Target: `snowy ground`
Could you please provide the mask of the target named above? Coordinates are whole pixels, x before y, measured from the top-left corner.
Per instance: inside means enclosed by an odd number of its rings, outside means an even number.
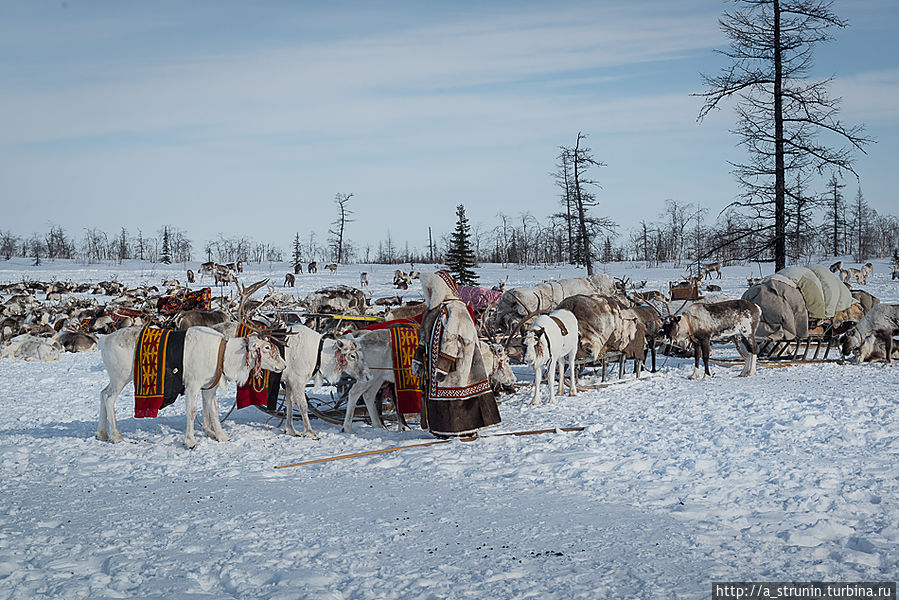
[[[458,442],[289,469],[274,466],[311,459],[431,441],[426,433],[386,431],[360,425],[354,437],[340,433],[338,426],[312,421],[322,439],[290,438],[267,426],[265,413],[247,407],[224,424],[234,441],[220,444],[200,434],[194,451],[183,448],[184,404],[181,400],[156,419],[134,420],[129,385],[118,402],[119,426],[129,443],[115,445],[95,440],[98,398],[107,378],[98,353],[68,354],[52,364],[0,360],[5,399],[0,420],[0,598],[493,598],[709,598],[712,580],[894,580],[899,569],[899,367],[818,365],[760,369],[758,377],[738,379],[739,367],[715,367],[712,381],[687,381],[691,361],[670,358],[658,375],[564,398],[558,406],[531,406],[528,387],[501,402],[502,425],[471,443]],[[39,268],[13,261],[0,264],[0,282],[39,279],[157,281],[184,272],[181,266],[47,264]],[[335,275],[299,276],[297,294],[335,283],[356,285],[360,270],[371,271],[374,296],[393,294],[390,267],[348,266]],[[570,268],[503,269],[490,264],[481,268],[482,282],[518,284],[580,274]],[[681,269],[642,269],[637,265],[608,265],[609,274],[649,280],[650,289],[680,278]],[[890,282],[885,263],[878,263],[874,280],[866,289],[889,303],[899,301],[899,282]],[[737,298],[757,266],[725,267],[722,288]],[[584,425],[584,431],[519,437],[488,437],[496,432]],[[249,267],[246,282],[266,275],[283,282],[284,265]],[[224,411],[233,404],[233,388],[219,400]]]

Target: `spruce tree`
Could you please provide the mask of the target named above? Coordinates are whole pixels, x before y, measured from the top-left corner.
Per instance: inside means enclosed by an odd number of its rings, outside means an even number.
[[[456,227],[451,236],[451,243],[447,258],[447,265],[459,285],[476,285],[479,279],[473,269],[477,265],[471,243],[470,225],[465,215],[464,205],[459,204],[456,211],[457,217]]]
[[[295,273],[299,271],[299,267],[302,263],[302,246],[300,240],[299,233],[297,232],[294,239],[293,246],[292,261]]]
[[[166,264],[171,264],[172,260],[171,253],[171,248],[169,234],[168,229],[166,226],[163,231],[162,251],[162,255],[159,262]]]

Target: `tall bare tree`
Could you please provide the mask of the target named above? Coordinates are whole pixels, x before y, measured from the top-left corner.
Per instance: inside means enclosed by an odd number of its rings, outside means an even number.
[[[586,144],[586,135],[578,131],[575,147],[561,147],[561,154],[568,156],[563,162],[570,164],[571,176],[568,186],[573,196],[577,224],[574,236],[575,262],[586,266],[588,276],[593,274],[592,255],[592,242],[600,231],[613,232],[617,225],[611,219],[604,217],[594,217],[589,214],[589,209],[598,205],[593,189],[600,184],[589,176],[589,170],[593,167],[607,166],[593,157],[592,150]]]
[[[348,207],[349,202],[354,194],[345,194],[337,193],[335,197],[335,203],[338,209],[338,214],[336,219],[332,222],[333,228],[328,231],[332,235],[331,244],[337,263],[344,263],[345,253],[345,241],[344,237],[347,224],[354,221],[348,217],[354,213]]]
[[[750,154],[750,161],[741,164],[731,163],[743,192],[731,205],[743,208],[765,224],[760,229],[764,239],[755,241],[755,256],[773,248],[776,269],[786,265],[786,180],[788,171],[813,167],[820,172],[826,168],[854,173],[852,155],[854,150],[864,151],[864,146],[871,141],[864,136],[862,126],[845,126],[837,119],[839,99],[829,97],[827,89],[831,79],[808,81],[815,44],[831,40],[830,28],[844,28],[848,24],[831,11],[832,2],[827,0],[733,0],[738,8],[724,13],[718,23],[730,42],[729,49],[718,51],[732,61],[716,76],[703,75],[707,90],[697,95],[706,99],[699,115],[700,121],[727,98],[735,97],[737,102],[737,125],[734,131]],[[842,139],[844,146],[832,147],[818,140],[818,134],[823,131]]]

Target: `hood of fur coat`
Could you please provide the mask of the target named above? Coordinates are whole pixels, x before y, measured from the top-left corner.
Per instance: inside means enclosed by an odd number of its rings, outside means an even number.
[[[454,281],[447,271],[442,271],[437,273],[422,272],[420,276],[423,294],[428,310],[430,310],[449,300],[460,298],[456,289]]]

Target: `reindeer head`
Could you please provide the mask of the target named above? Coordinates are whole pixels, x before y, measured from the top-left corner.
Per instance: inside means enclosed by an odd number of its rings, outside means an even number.
[[[368,381],[371,377],[370,372],[362,358],[355,341],[348,338],[340,338],[335,341],[335,351],[334,355],[335,363],[340,372],[349,376],[358,381]]]
[[[493,382],[503,387],[511,386],[515,383],[516,378],[509,362],[509,358],[505,348],[500,343],[489,343],[489,350],[493,353],[494,359],[493,371],[489,374]]]
[[[858,350],[862,344],[862,337],[855,326],[849,330],[839,338],[842,357],[847,357],[854,351]]]
[[[537,364],[542,364],[546,353],[542,339],[544,335],[544,329],[529,329],[526,333],[524,338],[525,346],[524,362],[531,368],[536,368]]]
[[[281,356],[274,344],[254,333],[246,336],[247,348],[247,364],[250,366],[254,376],[259,376],[262,370],[267,370],[275,372],[282,372],[286,367],[286,361]]]
[[[660,334],[664,337],[673,342],[685,336],[680,331],[680,324],[682,317],[678,315],[668,315],[663,318]]]

